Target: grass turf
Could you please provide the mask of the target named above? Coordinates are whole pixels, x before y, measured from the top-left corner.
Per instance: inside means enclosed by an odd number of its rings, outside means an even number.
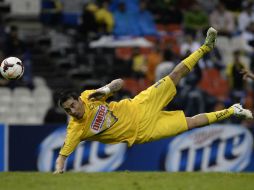
[[[231,190],[254,190],[254,174],[250,173],[194,173],[190,172],[184,173],[151,172],[121,172],[99,173],[73,173],[69,172],[59,175],[54,175],[50,173],[28,172],[4,172],[0,174],[0,190],[31,190],[29,189],[38,190],[68,190],[66,189],[75,190],[144,190],[148,189],[155,190],[197,190],[222,190],[226,189]]]

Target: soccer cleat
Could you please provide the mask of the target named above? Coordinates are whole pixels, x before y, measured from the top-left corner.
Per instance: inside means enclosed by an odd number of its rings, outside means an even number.
[[[234,115],[245,119],[253,119],[253,116],[251,111],[247,109],[244,109],[241,104],[237,103],[238,104],[235,104],[231,106],[234,110]]]
[[[210,50],[214,48],[215,46],[217,35],[217,30],[216,30],[212,27],[210,27],[207,32],[207,34],[204,45],[208,46],[210,49]]]

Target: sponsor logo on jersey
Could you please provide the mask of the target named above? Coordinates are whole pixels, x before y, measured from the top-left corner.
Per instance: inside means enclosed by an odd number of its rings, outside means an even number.
[[[108,110],[106,106],[102,105],[100,105],[98,110],[90,127],[93,132],[96,133],[100,132],[100,131],[102,127],[106,116],[107,110]]]
[[[241,171],[245,169],[249,164],[251,160],[252,148],[253,142],[253,138],[250,132],[245,128],[240,126],[234,125],[211,125],[213,126],[200,129],[194,130],[176,137],[171,142],[168,147],[168,150],[165,161],[165,169],[168,171],[236,171]]]

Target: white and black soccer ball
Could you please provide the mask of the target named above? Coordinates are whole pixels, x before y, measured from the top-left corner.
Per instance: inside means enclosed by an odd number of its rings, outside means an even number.
[[[19,58],[15,57],[9,57],[5,59],[4,59],[1,64],[0,69],[2,70],[0,70],[3,77],[8,80],[14,80],[18,79],[22,77],[24,73],[24,66],[22,62]]]

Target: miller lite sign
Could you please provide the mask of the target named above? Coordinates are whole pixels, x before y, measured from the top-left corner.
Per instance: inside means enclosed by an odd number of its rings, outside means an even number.
[[[68,171],[74,171],[97,172],[107,172],[116,170],[125,160],[125,156],[127,149],[127,145],[123,143],[112,145],[107,145],[97,142],[83,142],[78,145],[76,150],[67,158],[65,169]],[[66,131],[64,126],[59,128],[50,134],[41,142],[38,155],[37,166],[39,171],[48,172],[54,170],[55,161],[58,155],[65,138]]]
[[[170,171],[240,171],[244,170],[249,163],[251,159],[252,150],[253,142],[253,138],[250,132],[245,128],[241,126],[233,125],[211,125],[211,126],[203,128],[193,130],[178,136],[174,138],[168,146],[167,154],[165,160],[165,170]]]

